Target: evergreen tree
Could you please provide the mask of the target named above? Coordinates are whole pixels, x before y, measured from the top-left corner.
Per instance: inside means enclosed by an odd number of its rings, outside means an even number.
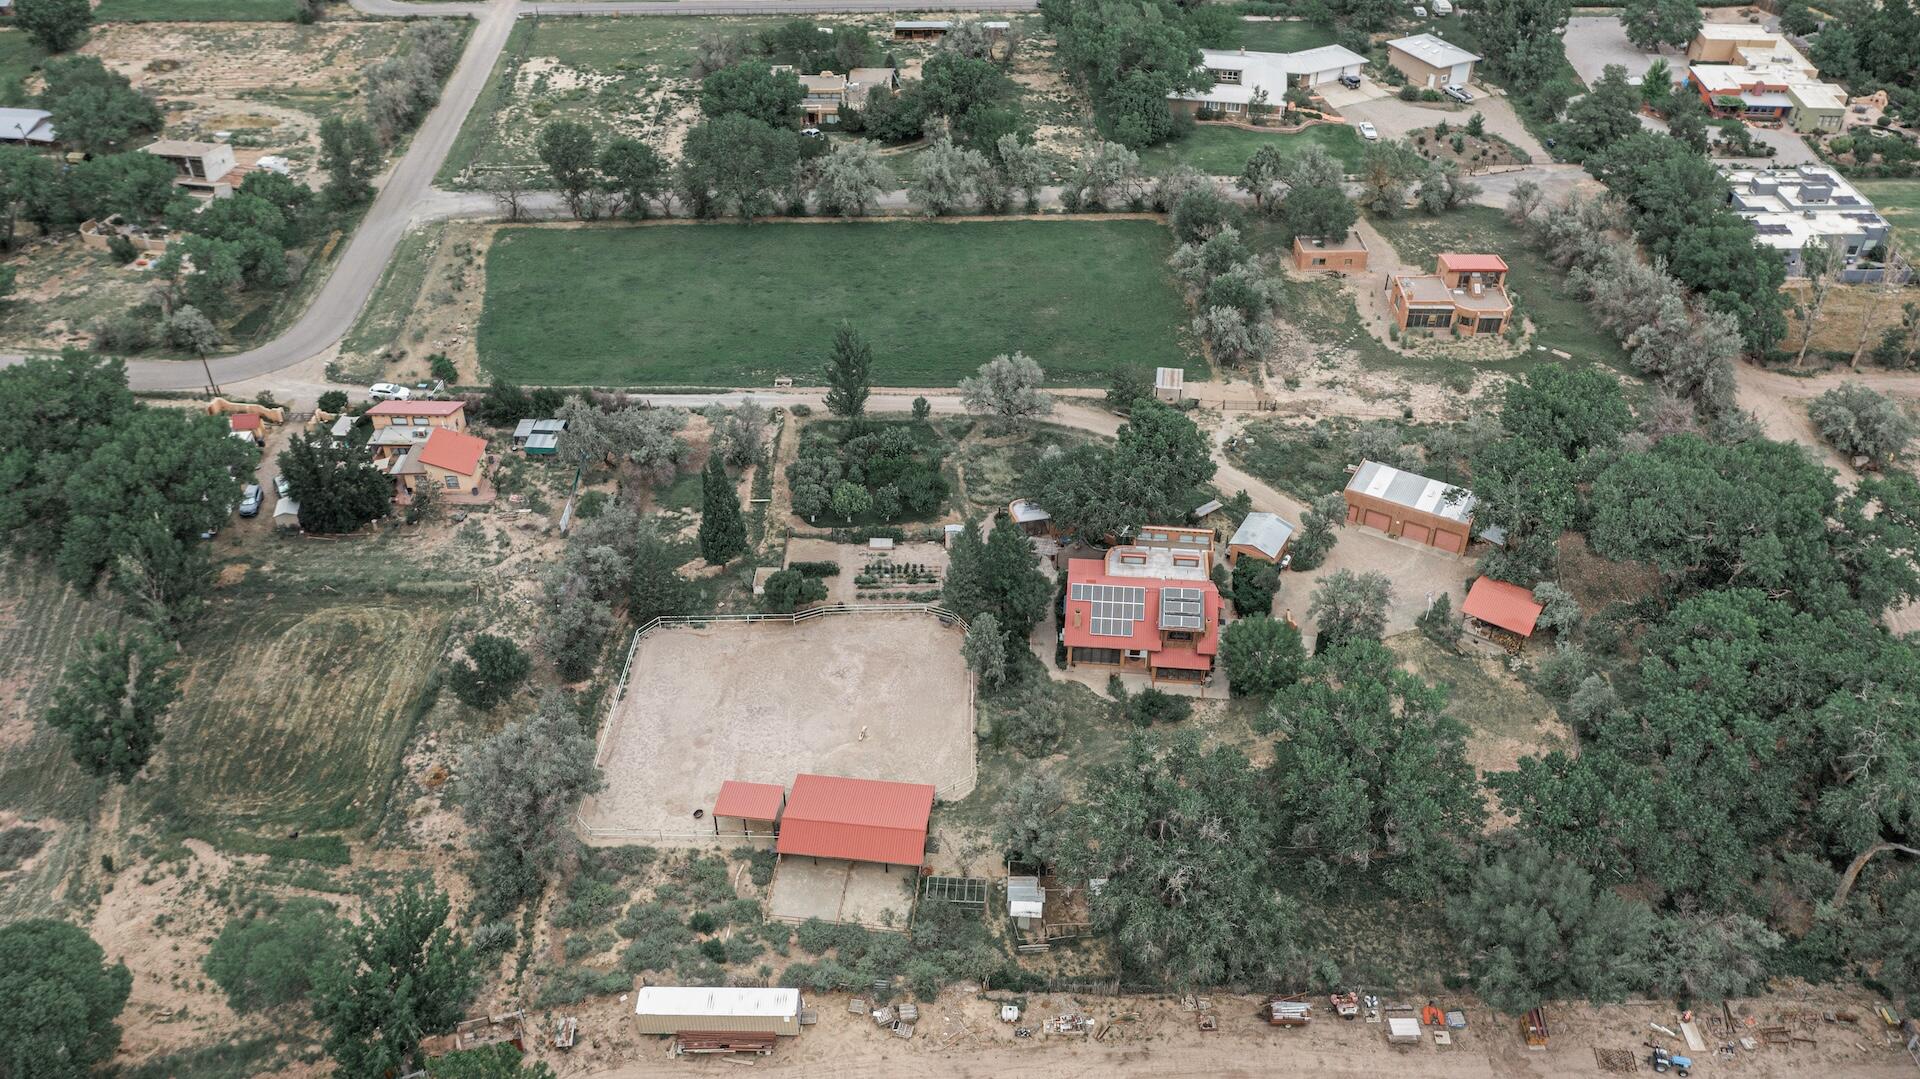
[[[461,1017],[479,982],[471,949],[447,926],[451,903],[445,893],[410,884],[397,893],[375,902],[365,920],[348,933],[348,960],[323,971],[314,1000],[315,1016],[330,1028],[324,1044],[344,1075],[373,1076],[404,1073],[419,1064],[419,1047],[423,1037],[450,1030]]]
[[[990,688],[998,686],[1006,677],[1007,656],[1004,639],[995,616],[989,612],[983,612],[971,622],[964,639],[962,652],[971,669],[975,672],[982,684]]]
[[[298,503],[301,530],[321,534],[350,532],[387,514],[393,497],[393,480],[377,470],[358,447],[332,445],[324,440],[295,434],[278,458],[279,468],[288,480],[290,496]]]
[[[179,698],[180,672],[168,666],[172,653],[158,640],[143,634],[119,638],[103,630],[93,637],[87,653],[68,667],[46,717],[48,725],[69,735],[75,760],[92,773],[127,783],[147,762],[159,740],[158,720]]]
[[[829,359],[826,375],[829,389],[826,398],[827,407],[835,415],[856,420],[863,416],[869,394],[872,351],[869,342],[849,326],[843,325],[835,333],[832,353]]]
[[[642,528],[636,535],[634,566],[629,585],[628,614],[637,626],[659,616],[684,613],[688,598],[686,583],[678,576],[676,569],[681,559],[666,540],[651,528]]]
[[[698,536],[702,555],[711,564],[722,565],[746,551],[746,531],[737,492],[719,456],[710,456],[703,475],[702,513]]]
[[[1005,515],[1001,515],[984,543],[979,537],[977,525],[969,523],[955,542],[941,599],[944,605],[971,622],[982,614],[992,614],[1009,648],[1023,647],[1033,628],[1044,617],[1052,592],[1052,581],[1039,567],[1029,538]]]

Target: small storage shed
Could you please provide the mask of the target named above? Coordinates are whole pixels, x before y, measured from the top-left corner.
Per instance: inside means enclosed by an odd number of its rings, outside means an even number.
[[[513,444],[529,454],[543,453],[550,454],[555,452],[558,435],[564,432],[567,421],[549,418],[545,419],[523,419],[517,423],[513,437]]]
[[[1347,521],[1456,554],[1464,553],[1471,534],[1474,496],[1464,489],[1374,461],[1365,461],[1358,467],[1343,493],[1348,506]]]
[[[1296,237],[1293,243],[1294,268],[1304,272],[1331,272],[1354,273],[1364,272],[1368,267],[1368,251],[1363,240],[1357,233],[1350,232],[1341,240],[1331,240],[1320,238]]]
[[[1269,512],[1260,511],[1250,513],[1231,537],[1227,553],[1229,566],[1237,566],[1238,557],[1244,556],[1275,564],[1281,563],[1293,531],[1293,526],[1277,515]]]
[[[1008,511],[1010,519],[1028,536],[1042,537],[1053,535],[1053,526],[1050,513],[1036,503],[1026,499],[1016,499],[1009,504]]]
[[[772,835],[785,803],[785,789],[777,784],[758,783],[735,780],[723,781],[713,808],[715,835],[762,836]],[[728,823],[723,831],[723,820]]]
[[[1523,639],[1530,636],[1544,607],[1534,600],[1530,591],[1518,585],[1481,575],[1472,585],[1461,607],[1461,613],[1468,618],[1512,633]]]
[[[1020,923],[1021,928],[1029,928],[1030,921],[1043,918],[1045,893],[1037,876],[1010,876],[1007,883],[1008,901],[1008,915]]]
[[[636,994],[635,1014],[640,1034],[671,1035],[689,1031],[760,1033],[793,1036],[799,1034],[801,1003],[800,990],[785,988],[686,987],[642,987]]]
[[[1157,367],[1155,377],[1155,395],[1158,400],[1168,404],[1178,403],[1184,399],[1184,369],[1173,367]]]

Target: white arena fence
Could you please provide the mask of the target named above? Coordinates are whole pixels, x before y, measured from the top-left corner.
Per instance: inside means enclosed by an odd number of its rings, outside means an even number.
[[[625,697],[633,665],[642,642],[655,631],[682,628],[698,628],[714,624],[771,622],[797,624],[828,616],[930,614],[944,625],[957,626],[963,633],[969,628],[966,619],[934,603],[895,603],[891,604],[826,604],[788,613],[741,613],[659,616],[635,630],[618,678],[608,698],[597,738],[596,765],[604,765],[620,706]],[[738,833],[720,834],[704,831],[685,832],[591,827],[577,811],[574,822],[581,835],[591,839],[616,839],[670,845],[729,842],[757,845],[773,843],[774,833]],[[970,761],[967,776],[936,790],[936,801],[945,801],[972,791],[977,784],[977,761]],[[969,669],[967,715],[975,715],[976,678]]]

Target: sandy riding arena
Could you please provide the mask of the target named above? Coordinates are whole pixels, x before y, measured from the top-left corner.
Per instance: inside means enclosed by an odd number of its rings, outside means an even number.
[[[788,785],[802,772],[933,784],[948,799],[968,793],[974,774],[974,737],[968,673],[960,653],[961,631],[918,612],[827,616],[800,623],[722,623],[657,630],[639,644],[625,696],[615,708],[600,755],[607,789],[584,805],[581,814],[593,842],[700,842],[712,835],[711,808],[722,781],[734,779]]]

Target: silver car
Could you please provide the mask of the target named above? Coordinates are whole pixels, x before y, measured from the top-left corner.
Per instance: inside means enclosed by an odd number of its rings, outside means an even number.
[[[250,518],[256,516],[261,506],[263,498],[262,488],[257,484],[249,484],[244,487],[241,501],[238,506],[238,515],[244,518]]]
[[[1456,84],[1450,84],[1443,89],[1446,96],[1463,103],[1468,103],[1474,100],[1474,95],[1463,86]]]

